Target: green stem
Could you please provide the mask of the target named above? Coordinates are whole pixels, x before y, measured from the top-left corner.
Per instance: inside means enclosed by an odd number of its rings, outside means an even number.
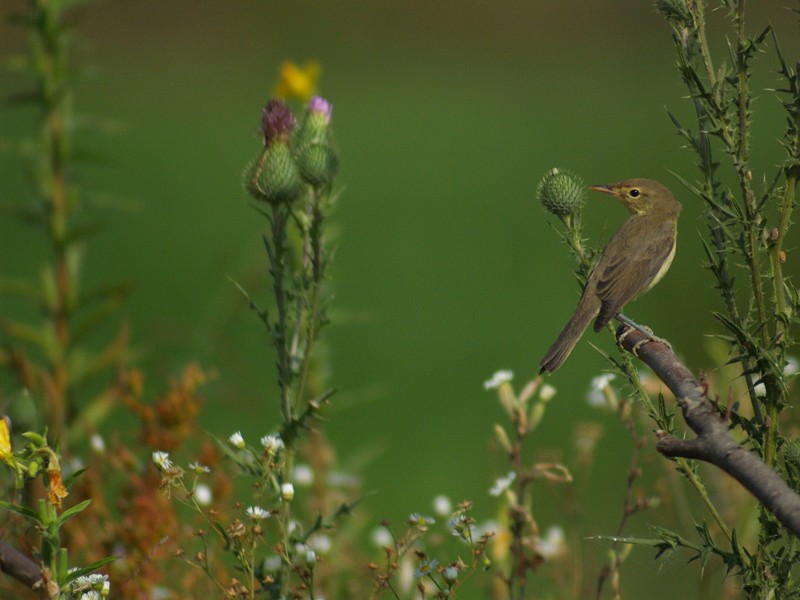
[[[73,284],[67,260],[67,239],[69,208],[68,200],[69,188],[67,173],[68,159],[68,130],[65,125],[69,117],[71,93],[66,77],[66,50],[62,25],[62,3],[34,0],[32,4],[33,20],[37,27],[34,31],[32,43],[33,64],[37,66],[44,110],[43,142],[47,155],[46,170],[40,188],[46,190],[45,203],[48,215],[46,232],[50,239],[55,277],[55,302],[50,314],[54,335],[58,348],[53,359],[45,390],[49,403],[47,414],[49,429],[54,438],[60,440],[63,451],[66,443],[65,435],[70,408],[69,404],[70,294]]]
[[[294,416],[290,393],[291,377],[291,359],[288,347],[287,302],[286,291],[284,286],[285,276],[287,221],[284,207],[280,205],[273,206],[271,225],[272,223],[271,249],[269,240],[265,240],[270,258],[270,273],[273,283],[273,288],[276,304],[277,319],[272,329],[273,341],[277,356],[278,379],[280,390],[280,398],[282,415],[285,426],[289,427]]]
[[[282,491],[279,487],[278,492],[281,497],[281,506],[279,515],[281,534],[281,542],[283,546],[280,575],[280,598],[288,598],[289,581],[291,572],[292,564],[290,552],[290,537],[289,526],[291,519],[291,502],[283,499],[282,495]],[[284,459],[281,482],[286,483],[291,482],[291,475],[293,467],[294,453],[293,441],[288,441],[284,448]]]
[[[311,213],[311,224],[309,228],[309,237],[307,246],[304,250],[307,254],[306,258],[310,262],[311,274],[311,294],[307,308],[305,342],[298,381],[297,396],[298,401],[302,402],[303,394],[307,381],[312,355],[312,350],[317,334],[319,295],[319,290],[322,280],[323,271],[322,264],[322,251],[321,236],[324,216],[322,210],[322,197],[320,192],[314,190],[310,209]]]
[[[793,172],[788,172],[786,176],[786,182],[777,230],[777,234],[771,246],[770,258],[771,262],[774,299],[776,319],[776,332],[779,344],[785,343],[784,337],[787,331],[787,322],[790,316],[787,306],[782,271],[784,239],[789,227],[794,206],[797,180],[797,175]]]
[[[706,111],[696,84],[691,78],[685,76],[684,80],[694,97],[694,107],[698,122],[698,153],[701,163],[701,170],[705,176],[706,192],[710,198],[714,197],[717,184],[714,174],[715,167],[712,157],[711,145],[707,131]],[[726,215],[710,208],[715,215],[709,221],[709,228],[717,253],[720,287],[728,313],[732,321],[745,328],[736,304],[733,288],[733,281],[729,274],[727,256],[718,220],[727,220]],[[704,12],[702,2],[693,2],[691,6],[693,33],[704,69],[709,90],[719,90],[717,79],[706,35]],[[739,345],[741,362],[751,404],[757,422],[763,424],[764,420],[762,415],[751,372],[752,364],[744,346]],[[692,64],[693,46],[688,30],[683,29],[676,32],[675,38],[686,65]],[[712,100],[715,110],[718,110],[719,92],[715,91]],[[726,143],[729,148],[732,144],[732,138],[727,138]]]

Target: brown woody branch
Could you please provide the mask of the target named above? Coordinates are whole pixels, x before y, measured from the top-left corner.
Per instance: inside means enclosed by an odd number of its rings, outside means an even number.
[[[693,439],[680,439],[665,433],[660,434],[656,447],[664,456],[696,459],[715,465],[733,477],[741,484],[794,535],[800,537],[800,495],[793,491],[779,475],[758,458],[756,454],[745,449],[732,437],[727,424],[707,397],[704,389],[688,368],[684,366],[666,344],[650,340],[641,331],[622,325],[617,330],[617,338],[622,348],[634,354],[652,369],[674,394],[687,424],[698,436]]]
[[[35,561],[12,546],[7,542],[0,540],[0,571],[6,574],[27,586],[34,589],[41,584],[43,578],[41,568]]]

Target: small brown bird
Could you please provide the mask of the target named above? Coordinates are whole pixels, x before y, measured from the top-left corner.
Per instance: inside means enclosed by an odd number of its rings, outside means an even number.
[[[669,189],[655,181],[646,179],[629,179],[615,184],[590,186],[589,189],[609,194],[621,201],[632,214],[611,238],[589,276],[578,306],[574,314],[540,363],[540,373],[553,372],[564,363],[592,319],[596,318],[593,328],[596,333],[621,312],[625,305],[653,287],[667,272],[675,254],[677,230],[677,218],[682,208]]]

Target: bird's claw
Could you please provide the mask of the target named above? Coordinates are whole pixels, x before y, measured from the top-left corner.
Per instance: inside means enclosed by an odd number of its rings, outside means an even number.
[[[651,328],[634,322],[620,313],[617,318],[627,327],[620,335],[617,340],[620,345],[627,336],[633,331],[639,331],[646,337],[632,346],[631,352],[638,357],[638,351],[646,342],[657,342],[665,345],[670,350],[672,350],[672,346],[666,339],[656,336]]]

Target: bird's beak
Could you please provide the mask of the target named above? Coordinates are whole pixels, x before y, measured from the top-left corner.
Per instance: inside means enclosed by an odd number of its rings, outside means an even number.
[[[599,192],[611,195],[617,196],[618,194],[615,188],[611,185],[591,185],[588,189]]]

